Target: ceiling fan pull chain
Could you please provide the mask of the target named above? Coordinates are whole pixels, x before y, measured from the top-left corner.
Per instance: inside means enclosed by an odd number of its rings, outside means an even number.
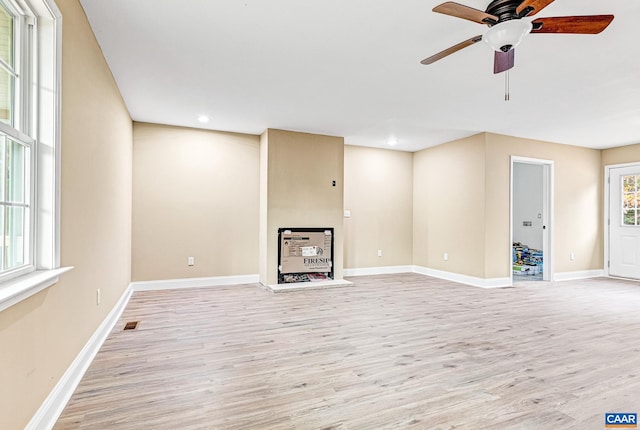
[[[510,99],[509,77],[509,70],[508,70],[506,71],[505,72],[505,101],[509,101]]]

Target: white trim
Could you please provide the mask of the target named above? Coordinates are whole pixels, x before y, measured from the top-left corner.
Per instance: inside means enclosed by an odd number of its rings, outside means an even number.
[[[131,287],[133,291],[153,291],[173,289],[196,288],[223,286],[232,285],[251,284],[259,282],[259,275],[255,274],[251,275],[229,276],[214,277],[178,279],[131,282]]]
[[[128,302],[133,291],[130,284],[117,303],[102,323],[97,329],[58,382],[27,425],[24,430],[48,430],[52,429],[81,380],[92,361],[120,317]]]
[[[33,96],[37,99],[36,105],[39,112],[36,134],[37,143],[36,176],[37,191],[34,212],[36,231],[35,263],[40,270],[60,266],[60,208],[61,104],[62,30],[62,16],[54,0],[42,0],[29,3],[38,17],[35,35],[39,65],[37,78],[38,84]]]
[[[17,143],[26,144],[22,146],[24,146],[32,148],[36,140],[34,139],[23,132],[5,124],[6,123],[0,122],[0,132],[6,135],[12,139],[18,141]]]
[[[564,272],[556,273],[553,280],[556,281],[564,281],[584,279],[600,277],[605,277],[605,271],[601,269],[591,270],[568,272]]]
[[[53,235],[53,263],[56,267],[60,265],[60,249],[61,189],[61,169],[62,115],[62,38],[63,16],[54,0],[43,0],[54,20],[54,38],[55,54],[54,79],[56,91],[54,95],[55,100],[54,105],[54,148],[55,152],[54,161],[54,173],[55,183],[53,201],[53,213],[54,219],[53,226],[54,230]]]
[[[63,16],[54,0],[44,0],[51,14],[54,18],[54,36],[55,54],[54,79],[56,91],[54,95],[55,100],[54,105],[54,148],[55,152],[54,161],[54,172],[55,184],[53,200],[53,213],[54,219],[53,226],[54,230],[53,239],[53,264],[57,266],[60,265],[60,246],[61,192],[61,164],[62,120],[62,39]]]
[[[409,265],[403,266],[390,266],[374,267],[360,268],[344,269],[343,273],[345,277],[358,276],[378,275],[387,274],[409,273],[413,272],[413,266]]]
[[[481,278],[450,272],[443,271],[415,265],[407,265],[403,266],[389,266],[365,268],[344,269],[344,276],[348,277],[365,276],[387,274],[410,273],[416,273],[463,284],[483,288],[498,288],[507,287],[512,285],[512,280],[510,277],[496,278]]]
[[[33,271],[28,274],[7,281],[0,284],[0,312],[20,302],[57,283],[60,275],[74,268],[72,267],[66,267],[50,270],[41,270]]]
[[[637,162],[632,162],[617,164],[607,165],[606,164],[605,169],[622,168],[637,166],[639,163],[640,165],[640,161],[635,161]]]
[[[276,293],[297,291],[306,290],[311,290],[331,288],[344,287],[352,286],[353,282],[342,280],[326,280],[328,281],[305,282],[296,283],[276,284],[267,285],[267,287],[271,292]]]
[[[512,285],[512,281],[511,277],[495,278],[480,278],[449,272],[418,266],[413,266],[412,272],[433,277],[472,286],[489,289],[490,288],[497,288],[508,287]]]

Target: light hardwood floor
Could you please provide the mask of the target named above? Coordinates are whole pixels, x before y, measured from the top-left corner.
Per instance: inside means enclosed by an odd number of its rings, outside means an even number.
[[[508,429],[604,429],[604,412],[640,412],[640,283],[602,279],[557,283],[525,283],[513,288],[486,290],[413,274],[349,278],[355,286],[335,289],[273,294],[255,285],[135,293],[123,315],[95,359],[54,429]],[[122,331],[126,321],[140,320],[137,330]]]

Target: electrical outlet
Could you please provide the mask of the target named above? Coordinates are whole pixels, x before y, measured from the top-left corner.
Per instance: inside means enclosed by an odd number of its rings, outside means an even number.
[[[99,306],[101,302],[101,291],[102,290],[98,289],[96,291],[96,305]]]
[[[380,248],[377,253],[378,257],[382,257],[382,251]]]
[[[194,261],[194,257],[188,257],[188,266],[194,266],[195,262]]]
[[[448,261],[449,258],[448,253],[444,253],[443,256],[444,261]]]
[[[572,251],[570,254],[570,261],[574,261],[575,259],[575,255]]]

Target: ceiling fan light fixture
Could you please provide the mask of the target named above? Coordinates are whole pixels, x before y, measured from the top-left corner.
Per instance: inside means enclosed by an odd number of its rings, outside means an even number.
[[[503,21],[493,26],[487,31],[483,37],[483,40],[495,51],[501,51],[505,52],[518,46],[526,35],[532,31],[532,22],[519,19],[515,19],[513,20]]]

